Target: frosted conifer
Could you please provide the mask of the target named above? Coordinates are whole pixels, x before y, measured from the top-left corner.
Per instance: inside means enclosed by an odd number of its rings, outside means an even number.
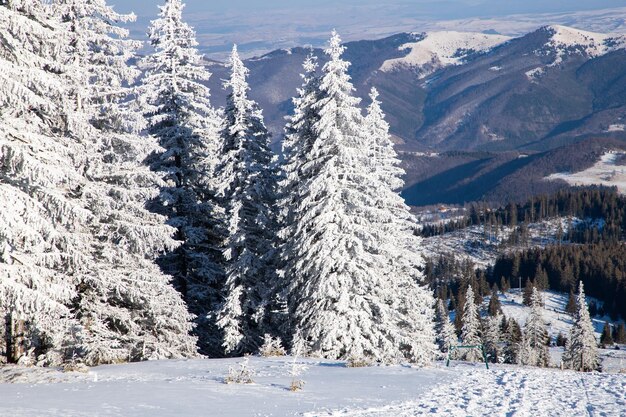
[[[253,353],[259,348],[264,329],[273,270],[274,240],[273,234],[276,215],[272,211],[276,192],[275,177],[269,145],[270,136],[264,124],[261,112],[256,103],[248,98],[247,70],[240,59],[235,44],[229,62],[231,71],[230,78],[223,84],[229,91],[225,113],[225,121],[222,133],[222,159],[219,166],[220,192],[229,217],[228,234],[225,245],[224,256],[227,262],[223,295],[224,301],[218,312],[218,325],[223,333],[222,346],[227,354]]]
[[[160,264],[165,271],[174,276],[174,283],[183,296],[190,311],[196,315],[196,334],[200,337],[199,345],[201,353],[220,354],[220,335],[213,313],[220,303],[220,291],[223,284],[223,262],[221,250],[225,233],[224,212],[215,196],[217,191],[215,169],[219,161],[221,117],[209,102],[210,90],[203,84],[211,75],[204,67],[202,56],[198,53],[194,30],[182,19],[183,5],[180,0],[167,0],[160,8],[159,18],[151,22],[149,35],[154,51],[140,63],[145,72],[139,91],[138,102],[148,118],[148,132],[158,140],[161,149],[149,158],[151,168],[162,174],[164,183],[158,198],[153,199],[152,210],[168,217],[168,223],[177,229],[176,238],[182,243],[175,251],[170,251],[160,259]]]
[[[578,294],[576,298],[576,311],[573,317],[573,325],[570,330],[570,334],[565,346],[564,361],[569,368],[579,371],[593,371],[599,369],[599,364],[597,343],[587,305],[582,281],[580,282]]]
[[[503,337],[501,330],[501,324],[503,319],[503,315],[497,314],[498,315],[485,317],[483,323],[483,343],[485,347],[486,354],[488,355],[489,360],[495,363],[504,360],[503,355],[503,350],[501,344]]]
[[[72,341],[72,333],[78,324],[69,307],[76,294],[76,275],[81,265],[89,262],[89,253],[84,248],[89,246],[90,236],[84,226],[91,214],[81,206],[77,196],[85,182],[75,164],[84,153],[84,147],[66,135],[69,116],[63,105],[65,91],[63,58],[64,46],[62,30],[49,5],[39,0],[0,2],[0,26],[2,30],[0,50],[0,197],[3,202],[0,219],[0,313],[4,327],[2,342],[9,362],[57,364],[73,353],[65,349]]]
[[[458,344],[458,340],[455,331],[454,326],[450,321],[448,312],[443,300],[439,299],[436,304],[435,317],[435,327],[436,339],[440,352],[447,353],[450,346],[454,346]]]
[[[519,360],[520,364],[527,365],[545,367],[549,365],[549,358],[547,346],[547,329],[542,316],[543,304],[540,294],[536,287],[533,287],[530,303],[531,310],[524,326],[521,345],[521,349],[519,353]]]
[[[477,306],[474,301],[474,292],[470,284],[466,292],[465,299],[466,299],[463,310],[462,319],[461,341],[463,345],[470,346],[477,346],[481,344],[480,319]],[[473,362],[480,361],[482,358],[482,354],[479,348],[468,349],[463,355],[463,358],[468,361]]]
[[[312,145],[299,171],[300,184],[294,190],[291,222],[282,230],[282,235],[291,237],[283,246],[284,275],[289,291],[289,308],[293,327],[312,355],[344,359],[358,357],[385,362],[407,359],[423,364],[431,360],[434,354],[433,301],[431,293],[417,284],[421,277],[418,267],[423,262],[418,250],[421,241],[412,234],[412,219],[402,199],[370,169],[367,152],[379,138],[373,138],[363,130],[363,119],[347,71],[349,63],[341,59],[344,49],[338,36],[334,31],[326,52],[330,60],[322,68],[318,100],[310,107],[316,114],[313,126],[314,138],[299,146]]]

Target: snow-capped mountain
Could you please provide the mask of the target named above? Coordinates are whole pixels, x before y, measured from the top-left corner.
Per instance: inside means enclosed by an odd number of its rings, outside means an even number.
[[[546,46],[554,51],[558,57],[556,63],[560,63],[565,56],[575,54],[580,54],[590,58],[594,58],[619,49],[626,47],[626,35],[597,33],[581,30],[560,25],[553,25],[542,28],[545,31],[551,34],[550,39]]]
[[[413,69],[418,73],[420,78],[424,78],[437,70],[450,65],[461,65],[472,55],[488,51],[494,47],[510,40],[509,36],[468,32],[443,31],[437,32],[423,33],[415,36],[419,39],[415,42],[405,44],[398,47],[402,51],[409,51],[406,56],[385,61],[380,68],[381,71],[387,72],[406,67]]]

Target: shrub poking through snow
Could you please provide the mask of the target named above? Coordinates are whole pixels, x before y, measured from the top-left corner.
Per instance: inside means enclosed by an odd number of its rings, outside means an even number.
[[[264,357],[268,357],[285,356],[286,352],[282,345],[282,340],[278,337],[273,337],[268,334],[264,334],[264,341],[259,351],[260,355]]]
[[[305,365],[297,362],[299,356],[301,356],[304,351],[304,342],[298,333],[295,338],[295,340],[291,350],[291,353],[293,357],[290,368],[289,373],[292,379],[289,387],[290,391],[299,391],[303,389],[305,382],[298,377],[308,368]]]
[[[346,363],[346,367],[356,368],[359,367],[367,367],[372,365],[372,361],[368,358],[363,356],[358,356],[354,355],[349,357]]]
[[[249,365],[249,357],[245,356],[243,360],[239,365],[239,368],[229,367],[229,372],[223,381],[227,384],[235,383],[240,384],[250,384],[254,383],[253,378],[252,380],[253,372]]]

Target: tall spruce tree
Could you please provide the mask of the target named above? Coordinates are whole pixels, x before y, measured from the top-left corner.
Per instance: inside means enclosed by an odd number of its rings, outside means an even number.
[[[230,217],[224,255],[227,261],[225,284],[223,294],[224,301],[218,313],[218,325],[223,333],[222,346],[227,354],[253,353],[261,346],[267,313],[268,299],[271,293],[273,277],[275,218],[273,209],[276,192],[276,176],[269,147],[270,136],[264,124],[261,111],[256,103],[248,97],[247,70],[239,57],[235,44],[230,57],[229,66],[231,71],[230,78],[223,84],[229,91],[225,113],[225,122],[222,132],[223,149],[219,172],[221,186],[220,191]]]
[[[488,314],[493,317],[495,317],[501,314],[502,312],[500,300],[499,300],[497,287],[494,283],[491,294],[490,299],[488,306]]]
[[[504,317],[500,312],[498,314],[484,318],[483,323],[482,340],[487,354],[490,361],[496,363],[503,359],[503,350],[501,344],[503,340],[501,325]]]
[[[601,336],[600,343],[603,345],[613,345],[614,343],[611,328],[608,321],[604,324],[603,330]]]
[[[435,327],[436,341],[440,352],[447,353],[451,346],[457,345],[458,341],[453,324],[451,323],[448,312],[443,300],[439,299],[436,304],[435,317]]]
[[[64,44],[61,27],[48,4],[40,1],[15,1],[0,2],[0,25],[3,34],[0,46],[0,197],[4,203],[0,214],[0,318],[4,324],[2,341],[8,362],[57,364],[73,353],[74,341],[72,335],[78,324],[69,307],[76,294],[77,274],[82,265],[89,263],[89,253],[84,249],[90,245],[91,237],[85,227],[91,215],[82,206],[79,195],[85,180],[80,174],[84,146],[66,135],[68,121],[71,116],[64,108],[65,89],[63,60]]]
[[[90,364],[189,356],[196,352],[195,339],[190,336],[190,317],[179,295],[170,285],[170,278],[161,272],[154,261],[160,254],[177,246],[172,236],[176,230],[165,225],[165,217],[151,213],[145,207],[148,200],[156,196],[162,183],[158,175],[143,164],[144,159],[157,148],[156,141],[140,137],[138,133],[145,125],[142,115],[127,105],[130,89],[126,86],[134,81],[140,71],[126,64],[139,46],[137,42],[126,39],[127,31],[115,25],[134,19],[133,15],[119,15],[103,0],[59,0],[53,4],[66,29],[65,34],[69,47],[66,60],[69,90],[65,101],[72,103],[75,116],[68,133],[85,144],[87,165],[84,174],[87,181],[81,191],[82,202],[92,214],[88,227],[95,238],[90,248],[92,259],[87,268],[82,268],[74,309],[82,326],[79,337],[85,361]]]
[[[145,71],[139,91],[138,102],[148,118],[148,132],[158,140],[161,150],[152,154],[148,160],[152,169],[161,174],[163,182],[158,196],[150,206],[153,211],[166,216],[169,224],[177,229],[175,237],[182,244],[176,249],[168,252],[158,260],[163,270],[174,277],[174,284],[181,293],[189,309],[196,317],[196,333],[199,337],[200,352],[213,355],[221,353],[220,343],[221,339],[214,312],[221,303],[220,294],[224,278],[221,248],[225,236],[224,211],[217,199],[217,178],[214,173],[219,161],[221,118],[209,101],[210,92],[203,83],[210,77],[196,48],[197,44],[194,31],[182,18],[183,5],[180,0],[167,0],[160,8],[159,18],[151,22],[149,37],[154,51],[142,60],[141,65]]]
[[[482,344],[480,318],[477,306],[474,301],[474,292],[472,286],[469,284],[465,296],[465,302],[463,310],[462,318],[461,341],[463,345],[470,346],[477,346]],[[480,348],[474,348],[466,351],[462,354],[463,359],[472,362],[480,361],[482,357]]]
[[[577,309],[573,317],[573,324],[565,347],[565,351],[563,357],[564,363],[570,368],[579,371],[593,371],[599,369],[599,363],[597,343],[592,323],[587,306],[584,290],[583,283],[579,282],[579,291],[576,300]]]
[[[277,192],[278,204],[277,218],[279,227],[277,261],[278,274],[277,278],[273,283],[270,295],[270,314],[268,318],[272,327],[286,342],[291,338],[288,315],[287,298],[287,287],[284,277],[281,273],[283,268],[282,262],[289,257],[284,251],[287,247],[286,243],[291,237],[287,232],[293,224],[295,216],[294,211],[297,202],[298,194],[297,189],[304,180],[302,176],[303,168],[308,161],[313,144],[316,138],[314,126],[319,119],[319,115],[313,107],[320,97],[319,82],[317,58],[311,52],[303,62],[302,85],[297,91],[298,95],[292,99],[294,107],[294,113],[288,117],[282,147],[282,151]]]
[[[539,292],[537,288],[533,287],[530,304],[531,310],[524,326],[520,351],[518,360],[520,364],[534,366],[545,367],[549,365],[549,356],[547,346],[547,329],[543,319],[542,310],[543,312],[543,303]]]
[[[504,334],[505,347],[504,350],[504,362],[511,364],[515,364],[519,363],[519,355],[521,347],[522,337],[522,332],[520,327],[517,321],[513,318],[509,318],[506,331]]]
[[[419,285],[421,257],[417,251],[421,242],[413,234],[412,218],[402,199],[370,169],[369,152],[381,140],[365,133],[362,116],[347,71],[349,63],[341,59],[344,49],[338,36],[334,31],[326,52],[330,59],[322,68],[318,101],[311,106],[318,118],[313,125],[314,139],[306,161],[300,168],[300,186],[294,190],[292,220],[283,231],[283,236],[292,236],[283,248],[285,278],[289,286],[289,309],[293,327],[311,354],[331,358],[348,358],[363,357],[384,362],[391,362],[406,358],[421,364],[429,362],[434,355],[433,298],[429,291]]]

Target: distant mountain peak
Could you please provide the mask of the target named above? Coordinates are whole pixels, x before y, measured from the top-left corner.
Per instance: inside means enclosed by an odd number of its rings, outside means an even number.
[[[408,43],[400,46],[398,50],[408,50],[408,54],[403,57],[391,59],[384,62],[380,70],[384,72],[389,72],[402,67],[410,67],[416,69],[422,78],[443,67],[462,64],[469,56],[475,53],[487,51],[511,39],[510,37],[502,35],[471,32],[445,31],[421,33],[415,42]]]
[[[626,36],[622,35],[590,32],[570,27],[559,25],[542,26],[541,30],[549,33],[549,39],[544,48],[536,53],[541,54],[554,52],[556,56],[554,61],[551,66],[559,65],[566,56],[578,54],[588,58],[594,58],[600,56],[618,49],[624,49],[626,46]]]

